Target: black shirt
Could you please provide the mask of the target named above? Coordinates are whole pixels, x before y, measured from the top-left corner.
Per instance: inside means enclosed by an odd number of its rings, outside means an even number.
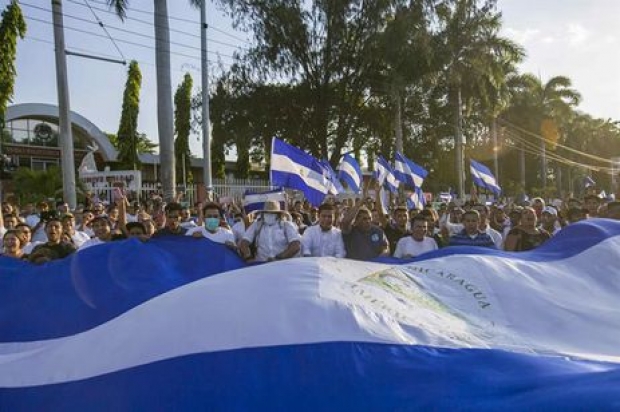
[[[154,233],[153,237],[166,236],[183,236],[187,233],[187,229],[183,228],[180,225],[176,231],[173,231],[168,227],[167,226],[163,228]]]
[[[393,255],[396,249],[397,244],[400,239],[407,236],[411,235],[411,232],[407,230],[404,231],[389,223],[383,229],[388,240],[390,248],[390,255]]]

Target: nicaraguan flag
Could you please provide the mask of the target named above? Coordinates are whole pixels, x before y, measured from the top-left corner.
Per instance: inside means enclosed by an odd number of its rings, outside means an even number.
[[[486,189],[494,193],[498,198],[501,193],[501,189],[498,184],[494,176],[491,172],[486,166],[471,159],[470,160],[470,168],[473,182],[477,186],[481,188]]]
[[[585,176],[583,179],[583,184],[584,188],[587,188],[596,186],[596,182],[589,176]]]
[[[412,187],[421,187],[428,173],[428,171],[415,163],[397,151],[395,158],[395,163],[394,174],[399,181]]]
[[[423,210],[426,204],[426,200],[421,188],[416,187],[409,197],[407,199],[407,205],[409,210]]]
[[[361,169],[358,163],[354,157],[349,154],[345,154],[342,161],[339,166],[339,178],[344,181],[351,190],[355,193],[359,193],[361,189],[362,185],[363,177]]]
[[[328,193],[331,186],[328,179],[324,175],[325,169],[317,159],[301,150],[274,137],[272,145],[271,164],[270,176],[272,185],[285,187],[302,191],[307,199],[312,205],[317,206],[321,204]]]
[[[396,178],[392,169],[389,163],[380,155],[375,162],[375,176],[380,186],[382,186],[389,190],[390,192],[395,193],[398,191],[398,187],[400,183]]]
[[[324,176],[327,180],[327,183],[329,187],[329,194],[336,195],[345,191],[345,190],[338,178],[336,173],[333,169],[331,165],[328,160],[324,159],[319,161],[319,162],[323,168],[324,172]]]
[[[279,202],[281,210],[286,210],[286,195],[282,189],[278,188],[270,191],[258,192],[254,192],[249,190],[244,193],[243,200],[243,205],[246,213],[248,213],[264,209],[264,203],[267,201],[275,201]]]
[[[234,251],[208,240],[180,237],[110,242],[81,251],[67,258],[38,266],[0,255],[0,411],[280,410],[285,411],[360,410],[615,410],[620,402],[620,344],[620,293],[617,263],[620,258],[620,222],[596,219],[569,225],[538,249],[518,254],[473,247],[444,248],[408,261],[388,259],[376,263],[330,258],[292,259],[247,267]]]

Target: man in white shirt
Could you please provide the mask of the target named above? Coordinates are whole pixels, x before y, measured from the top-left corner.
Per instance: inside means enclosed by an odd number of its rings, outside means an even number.
[[[397,258],[409,258],[416,257],[422,254],[438,249],[438,246],[436,242],[433,238],[426,236],[428,229],[428,223],[425,216],[421,215],[416,215],[411,222],[412,235],[401,238],[398,242],[393,256]]]
[[[203,209],[204,226],[198,226],[188,229],[185,236],[191,236],[197,238],[206,238],[214,242],[224,244],[232,248],[236,249],[235,239],[231,230],[221,227],[222,216],[222,212],[219,206],[215,203],[207,203]]]
[[[318,224],[307,228],[304,232],[302,239],[302,247],[304,256],[320,257],[324,256],[328,256],[341,258],[345,257],[346,253],[341,231],[333,226],[335,215],[335,206],[328,204],[322,204],[318,210]]]
[[[252,254],[250,250],[250,245],[255,243],[256,247],[255,261],[269,261],[285,259],[295,257],[299,254],[301,247],[301,239],[296,226],[290,220],[290,214],[280,210],[280,204],[276,201],[266,201],[263,210],[259,212],[259,219],[252,224],[247,230],[239,245],[242,257],[247,260],[252,259]]]
[[[92,224],[92,228],[94,232],[95,236],[82,244],[79,249],[82,250],[90,247],[99,245],[108,242],[112,240],[112,224],[106,216],[98,216],[93,219]]]
[[[75,230],[75,218],[73,214],[65,214],[61,219],[63,227],[63,233],[71,238],[71,240],[76,247],[80,248],[82,244],[91,239],[89,235],[81,231]]]

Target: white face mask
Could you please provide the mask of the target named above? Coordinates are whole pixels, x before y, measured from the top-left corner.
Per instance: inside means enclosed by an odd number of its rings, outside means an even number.
[[[277,215],[275,214],[264,214],[263,216],[263,220],[266,225],[271,226],[277,223]]]

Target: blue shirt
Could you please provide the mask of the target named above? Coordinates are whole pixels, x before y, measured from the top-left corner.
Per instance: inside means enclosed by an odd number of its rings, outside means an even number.
[[[450,237],[449,246],[472,246],[487,247],[491,248],[496,249],[495,243],[494,243],[492,238],[486,233],[479,232],[475,237],[468,235],[466,231],[463,230],[458,233]]]
[[[343,238],[346,250],[347,258],[358,260],[371,260],[381,255],[387,245],[387,240],[383,231],[380,227],[372,226],[369,231],[365,232],[360,230],[358,227],[353,227],[349,233],[343,233]]]

